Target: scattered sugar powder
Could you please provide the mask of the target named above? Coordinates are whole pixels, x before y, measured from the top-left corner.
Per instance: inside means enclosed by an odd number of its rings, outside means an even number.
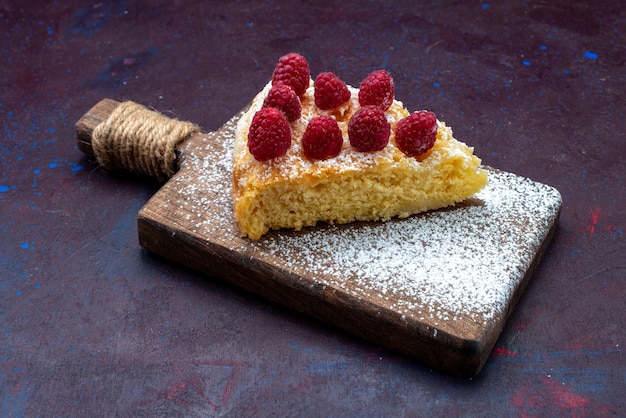
[[[515,290],[521,282],[559,213],[561,202],[560,194],[553,188],[509,173],[489,171],[489,184],[473,198],[453,208],[434,211],[400,220],[332,226],[322,225],[295,233],[272,232],[257,242],[238,238],[240,233],[229,212],[232,208],[231,193],[232,149],[235,133],[235,117],[219,135],[223,146],[210,151],[211,159],[188,157],[193,168],[195,183],[180,191],[181,200],[194,207],[186,208],[193,213],[216,212],[192,220],[191,229],[200,236],[209,236],[216,231],[234,237],[231,250],[250,255],[270,263],[278,259],[287,271],[326,291],[341,292],[355,299],[374,301],[380,308],[398,312],[398,318],[424,320],[434,327],[460,318],[481,325],[503,314]],[[212,146],[212,141],[206,140],[207,150]],[[216,224],[216,219],[223,219],[223,224]]]
[[[316,277],[326,285],[341,289],[363,299],[376,299],[384,307],[411,317],[426,315],[444,321],[453,320],[460,316],[481,322],[502,314],[515,289],[519,285],[556,217],[560,206],[560,196],[556,190],[507,173],[491,172],[489,186],[468,203],[450,210],[436,211],[402,220],[311,229],[295,236],[275,234],[259,245],[259,249],[284,259],[293,260],[292,266],[299,274]]]

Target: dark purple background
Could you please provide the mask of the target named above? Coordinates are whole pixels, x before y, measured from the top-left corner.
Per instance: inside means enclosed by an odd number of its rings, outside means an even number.
[[[481,415],[486,416],[626,416],[626,267],[625,104],[624,96],[626,8],[621,1],[384,2],[276,1],[8,1],[0,2],[0,416],[71,416],[148,414],[154,416],[268,415],[315,416]],[[130,99],[214,131],[241,109],[268,80],[279,55],[296,50],[308,58],[313,72],[332,71],[354,86],[373,69],[387,68],[395,78],[397,96],[411,110],[428,108],[452,126],[457,137],[475,147],[485,164],[555,186],[564,197],[559,231],[481,374],[473,379],[455,379],[243,292],[154,257],[137,245],[136,214],[160,185],[152,182],[107,173],[84,158],[75,145],[74,122],[101,98]]]

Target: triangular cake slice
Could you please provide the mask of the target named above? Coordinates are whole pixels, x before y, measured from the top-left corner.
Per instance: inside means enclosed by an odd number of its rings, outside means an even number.
[[[306,91],[299,95],[301,110],[300,117],[290,123],[291,143],[283,156],[263,161],[258,161],[248,149],[248,136],[254,115],[262,108],[272,86],[272,81],[254,98],[249,109],[238,122],[233,153],[233,190],[234,216],[244,235],[256,240],[271,229],[289,228],[297,230],[321,222],[332,223],[346,223],[354,221],[384,221],[394,217],[406,217],[417,213],[449,206],[467,199],[483,188],[487,182],[487,172],[480,167],[481,160],[473,154],[473,148],[455,139],[450,128],[443,122],[437,121],[436,139],[430,149],[419,157],[408,156],[398,148],[395,138],[396,123],[411,113],[395,98],[384,114],[390,126],[389,141],[382,150],[366,152],[358,151],[352,147],[348,137],[348,125],[351,117],[362,107],[359,101],[359,89],[347,86],[351,96],[346,102],[329,110],[322,110],[314,103],[315,83],[309,76]],[[310,120],[321,115],[326,115],[335,119],[342,133],[343,141],[339,155],[321,160],[307,158],[303,152],[302,137]]]

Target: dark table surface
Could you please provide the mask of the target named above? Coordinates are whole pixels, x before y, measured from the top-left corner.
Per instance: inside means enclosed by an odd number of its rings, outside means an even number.
[[[0,416],[221,416],[457,416],[626,416],[626,184],[626,107],[624,98],[626,9],[621,1],[384,2],[274,1],[0,1]],[[471,379],[453,378],[279,306],[151,255],[137,244],[136,214],[160,185],[153,181],[108,173],[83,156],[76,148],[74,122],[101,98],[130,99],[214,131],[241,109],[268,80],[279,56],[295,50],[308,57],[313,74],[332,70],[353,86],[372,70],[386,67],[394,76],[397,97],[410,109],[431,109],[451,126],[458,138],[472,145],[485,164],[557,187],[564,199],[558,232],[481,374]]]

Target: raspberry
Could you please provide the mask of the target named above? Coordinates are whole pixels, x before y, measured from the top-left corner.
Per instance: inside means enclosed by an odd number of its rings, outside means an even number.
[[[276,108],[283,112],[289,122],[293,122],[300,118],[302,109],[300,100],[293,89],[287,85],[283,84],[280,84],[272,87],[269,91],[267,96],[264,101],[262,106],[263,108],[272,107]]]
[[[272,85],[285,84],[293,88],[298,96],[302,96],[305,92],[309,85],[310,77],[310,71],[307,59],[296,53],[289,53],[280,58],[274,70],[272,78]]]
[[[249,130],[247,145],[253,156],[259,161],[267,161],[284,155],[287,151],[291,144],[291,131],[289,123],[282,112],[276,108],[268,107],[260,110],[254,114]]]
[[[390,133],[390,125],[386,118],[383,110],[379,106],[369,106],[361,107],[350,119],[348,125],[348,133],[350,144],[358,151],[365,152],[382,150],[388,144]]]
[[[329,116],[319,116],[310,120],[308,124],[305,132],[302,138],[302,146],[304,154],[307,158],[314,160],[322,160],[334,157],[340,153],[343,143],[342,133],[335,119]]]
[[[369,74],[361,83],[358,97],[361,106],[373,105],[381,107],[385,111],[390,107],[394,99],[395,89],[393,80],[390,74],[384,70],[378,70]]]
[[[395,132],[395,140],[397,146],[405,155],[415,157],[420,155],[432,148],[436,139],[437,129],[436,115],[432,112],[428,111],[421,111],[413,113],[407,117],[397,122]]]
[[[332,72],[325,72],[320,74],[316,77],[315,84],[314,97],[316,106],[323,110],[328,110],[339,106],[349,100],[351,95],[345,82],[344,82]]]

